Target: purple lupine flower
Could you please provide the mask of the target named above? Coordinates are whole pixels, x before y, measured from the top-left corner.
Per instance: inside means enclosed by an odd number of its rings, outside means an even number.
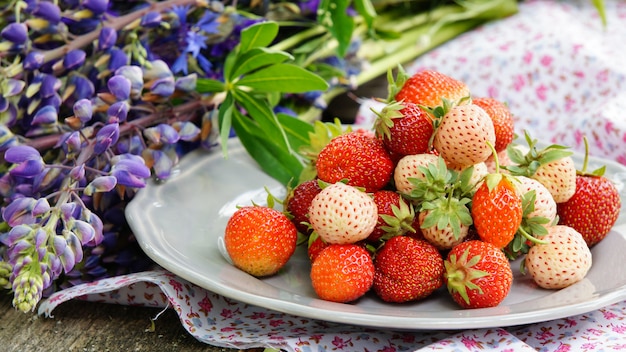
[[[64,56],[63,61],[63,67],[67,70],[73,70],[83,65],[85,61],[86,56],[86,52],[80,49],[75,49],[70,51]]]
[[[109,0],[83,0],[82,2],[82,6],[88,9],[95,15],[99,15],[103,13],[107,10],[109,4]]]
[[[12,227],[19,225],[31,224],[35,223],[37,218],[46,213],[50,210],[50,206],[46,198],[36,199],[28,197],[14,199],[3,211],[2,214],[3,219]]]
[[[13,247],[19,241],[25,238],[32,233],[33,230],[31,226],[19,224],[21,225],[13,226],[9,232],[0,237],[0,243],[1,243],[8,247]]]
[[[119,123],[112,123],[106,125],[97,132],[96,137],[96,143],[94,147],[94,151],[96,154],[100,154],[104,152],[108,148],[116,143],[119,138]]]
[[[61,18],[61,11],[59,7],[55,4],[51,2],[47,1],[40,1],[35,4],[32,14],[33,16],[42,18],[46,20],[52,24],[56,24],[60,22]]]
[[[33,125],[52,124],[58,122],[58,115],[57,111],[52,105],[47,105],[42,108],[38,110],[35,114],[31,123]]]
[[[140,26],[144,28],[154,28],[159,27],[162,21],[162,17],[160,13],[155,11],[151,11],[147,13],[141,18]]]
[[[93,82],[83,75],[78,73],[72,73],[69,77],[66,89],[73,87],[74,92],[74,96],[76,100],[85,99],[93,97],[95,93],[95,88]]]
[[[69,174],[72,179],[77,181],[82,180],[85,176],[85,164],[81,164],[76,166],[71,169]]]
[[[130,97],[131,83],[129,79],[121,75],[116,75],[108,79],[107,86],[111,94],[113,94],[117,100],[125,100]]]
[[[44,62],[45,56],[44,54],[38,51],[32,51],[27,54],[25,58],[24,57],[23,66],[24,70],[30,71],[38,69],[42,66]]]
[[[192,73],[183,77],[176,78],[175,85],[176,89],[186,92],[191,92],[195,91],[197,83],[197,75],[196,73]]]
[[[75,220],[71,223],[72,225],[72,231],[77,237],[81,243],[81,248],[83,243],[92,241],[96,234],[94,229],[91,225],[86,222],[79,220]]]
[[[4,88],[2,92],[2,97],[6,98],[14,96],[21,93],[26,85],[26,82],[19,80],[10,78],[5,80],[4,84],[5,84]],[[1,109],[0,111],[5,111],[8,106],[8,102],[6,102],[6,109]]]
[[[143,76],[143,72],[140,67],[136,66],[124,65],[115,70],[115,76],[121,76],[126,77],[131,83],[130,96],[135,99],[140,97],[142,92],[144,83]]]
[[[127,101],[121,101],[114,103],[107,109],[108,121],[110,123],[117,123],[125,121],[127,117],[130,107]]]
[[[159,95],[165,97],[169,97],[174,93],[175,89],[175,81],[172,75],[168,77],[162,78],[154,80],[150,86],[150,91],[154,94]]]
[[[123,155],[118,155],[112,158],[111,162],[113,166],[110,174],[116,177],[118,184],[131,187],[140,188],[145,187],[146,181],[145,181],[151,174],[143,159],[139,156],[128,154],[121,154]]]
[[[114,28],[110,27],[103,27],[100,32],[98,42],[97,49],[100,51],[107,50],[111,48],[116,44],[118,36],[117,32]]]
[[[22,45],[27,41],[28,37],[28,29],[25,23],[10,23],[0,32],[0,36],[4,39],[13,43],[17,45]]]
[[[84,192],[85,195],[90,196],[97,192],[108,192],[114,189],[117,184],[117,179],[113,176],[100,176],[96,178],[85,187]]]
[[[4,124],[0,124],[0,151],[3,151],[18,144],[17,138],[9,128],[8,126]]]
[[[80,121],[84,123],[90,121],[93,115],[93,109],[91,101],[85,98],[77,101],[73,106],[74,117],[75,116],[80,119]]]
[[[44,163],[42,157],[36,149],[29,146],[22,145],[9,148],[5,153],[5,160],[16,165],[9,171],[11,175],[20,177],[31,178],[41,173],[44,169]]]
[[[144,135],[147,139],[156,144],[172,144],[177,142],[180,138],[177,131],[171,125],[167,124],[159,124],[159,125],[144,129]]]
[[[108,67],[109,70],[114,71],[123,66],[128,65],[129,61],[129,59],[127,55],[123,50],[116,48],[112,48],[110,51],[110,55]]]
[[[195,124],[187,121],[177,121],[172,124],[172,127],[176,129],[181,140],[186,141],[192,141],[196,139],[200,135],[201,131]]]
[[[73,155],[73,154],[77,153],[81,150],[82,146],[82,143],[80,133],[77,131],[73,131],[75,132],[70,133],[64,141],[64,146],[65,144],[67,154]]]
[[[84,208],[81,214],[81,220],[84,221],[92,227],[94,231],[94,237],[89,241],[85,241],[83,244],[87,246],[95,246],[100,244],[104,238],[103,233],[104,226],[102,220],[95,214],[88,209]]]
[[[62,86],[62,81],[52,74],[47,74],[45,73],[40,76],[41,80],[41,86],[39,90],[39,93],[42,98],[48,98],[53,97]]]
[[[151,163],[155,173],[156,177],[163,180],[169,178],[172,169],[174,165],[174,160],[171,159],[168,154],[161,150],[147,149],[147,153],[144,153],[144,155],[149,161]]]

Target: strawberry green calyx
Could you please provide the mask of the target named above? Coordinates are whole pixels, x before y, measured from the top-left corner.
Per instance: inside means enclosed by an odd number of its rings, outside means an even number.
[[[399,205],[400,206],[392,205],[393,216],[384,214],[379,215],[387,225],[381,228],[385,233],[381,239],[386,240],[392,237],[404,234],[410,232],[415,233],[416,231],[412,226],[415,215],[414,207],[403,200],[400,200]]]
[[[452,231],[455,239],[458,239],[461,233],[461,225],[470,226],[473,222],[471,214],[467,204],[471,201],[468,197],[459,199],[451,196],[444,198],[438,198],[432,201],[422,203],[421,207],[422,211],[428,211],[428,215],[424,219],[421,228],[426,229],[436,226],[438,230],[443,230],[449,227]]]
[[[507,147],[507,153],[514,165],[503,167],[513,175],[532,177],[537,171],[539,167],[549,163],[572,155],[574,153],[570,151],[569,152],[568,147],[556,144],[550,145],[542,149],[538,149],[536,139],[532,139],[528,131],[524,131],[526,141],[529,149],[525,155],[522,151],[512,144]]]
[[[395,101],[395,97],[402,88],[406,82],[410,77],[410,76],[403,67],[402,65],[397,65],[397,74],[395,78],[393,77],[393,73],[391,69],[387,71],[388,93],[387,102],[391,102]]]
[[[300,176],[300,182],[316,178],[316,170],[315,165],[320,151],[335,137],[352,131],[351,126],[344,127],[341,123],[339,119],[335,119],[333,123],[317,121],[313,124],[313,132],[309,132],[309,143],[301,146],[298,152],[305,160],[306,164]]]
[[[371,110],[377,117],[374,123],[374,129],[377,136],[384,138],[388,140],[391,139],[391,129],[394,125],[394,120],[405,117],[401,111],[405,106],[402,102],[392,102],[387,105],[379,112],[372,109]]]
[[[548,233],[546,226],[551,222],[547,217],[539,216],[529,216],[535,211],[535,203],[536,193],[534,189],[525,193],[522,197],[522,222],[517,231],[512,241],[507,246],[504,251],[507,256],[510,260],[513,260],[524,254],[528,253],[531,244],[544,244],[548,243],[540,238]]]
[[[467,248],[457,260],[457,255],[453,254],[444,262],[445,270],[444,275],[447,280],[447,285],[448,291],[452,294],[458,293],[462,297],[466,304],[470,304],[470,301],[467,290],[476,290],[481,294],[483,293],[482,288],[473,282],[474,280],[491,275],[488,272],[473,268],[480,262],[481,258],[479,255],[474,256],[468,260],[469,252]]]

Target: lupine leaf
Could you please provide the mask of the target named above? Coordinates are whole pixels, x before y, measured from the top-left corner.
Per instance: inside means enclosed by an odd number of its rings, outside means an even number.
[[[321,15],[319,20],[323,26],[325,26],[337,41],[338,43],[337,53],[340,57],[344,57],[347,52],[355,25],[352,17],[348,15],[347,10],[349,4],[349,0],[322,0],[319,6]]]
[[[304,92],[324,90],[328,89],[328,84],[325,80],[301,67],[291,64],[276,64],[262,69],[245,76],[236,85],[240,87],[245,86],[259,92],[303,93]]]
[[[233,112],[234,102],[233,98],[231,94],[227,94],[227,95],[224,101],[220,106],[218,112],[218,121],[220,132],[220,142],[222,147],[222,151],[225,157],[227,154],[227,141],[229,137],[232,124],[232,116]]]
[[[221,92],[225,90],[225,86],[223,82],[212,79],[204,78],[197,78],[196,91],[200,93]]]
[[[266,139],[269,143],[278,144],[288,152],[289,147],[285,135],[282,134],[283,131],[275,115],[267,103],[261,99],[256,99],[252,94],[239,90],[234,90],[233,95],[238,103],[242,105],[248,113],[249,117],[257,123],[257,128],[261,130],[261,133],[265,135]]]
[[[281,63],[287,60],[293,59],[293,56],[285,52],[264,48],[254,48],[240,55],[237,59],[235,64],[236,70],[231,74],[233,79],[244,74],[248,73],[265,66]]]
[[[245,52],[253,48],[269,46],[276,37],[280,26],[275,22],[267,21],[269,22],[261,22],[248,27],[241,32],[241,37],[239,47],[240,52]]]

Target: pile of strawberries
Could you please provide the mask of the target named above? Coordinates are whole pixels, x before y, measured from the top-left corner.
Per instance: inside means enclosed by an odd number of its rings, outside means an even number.
[[[509,294],[513,279],[512,260],[524,256],[522,269],[542,289],[561,289],[582,280],[592,265],[590,249],[607,235],[617,219],[621,208],[620,196],[614,184],[602,175],[604,168],[586,173],[586,159],[581,171],[577,171],[568,148],[556,144],[540,148],[527,132],[523,144],[514,143],[514,119],[507,106],[496,99],[471,96],[468,87],[462,82],[438,72],[425,70],[409,76],[400,69],[395,80],[391,75],[389,96],[372,129],[338,129],[336,124],[319,123],[314,141],[327,140],[323,145],[310,146],[303,154],[309,158],[314,177],[294,186],[284,201],[284,212],[268,206],[249,206],[240,208],[229,221],[224,236],[226,248],[235,266],[258,277],[276,274],[287,262],[298,244],[298,234],[305,237],[311,264],[310,279],[318,298],[338,302],[351,302],[372,291],[385,302],[406,302],[424,299],[444,285],[457,304],[464,308],[495,307]]]

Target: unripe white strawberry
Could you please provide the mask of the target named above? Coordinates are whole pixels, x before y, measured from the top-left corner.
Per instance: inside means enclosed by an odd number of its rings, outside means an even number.
[[[543,184],[536,180],[525,176],[519,176],[516,178],[520,181],[517,185],[518,189],[522,195],[534,190],[535,192],[534,210],[525,216],[528,218],[537,217],[545,217],[551,221],[545,225],[550,225],[555,218],[557,213],[557,205],[548,189]]]
[[[548,243],[544,244],[536,244],[531,247],[525,259],[525,269],[530,274],[537,285],[543,288],[550,289],[559,289],[567,287],[580,281],[585,277],[592,264],[592,255],[582,235],[574,229],[570,227],[562,225],[557,225],[548,228],[548,234],[540,238]]]
[[[413,185],[408,178],[417,178],[424,179],[424,174],[419,169],[420,165],[426,167],[430,164],[437,164],[438,160],[438,156],[431,154],[416,154],[414,155],[408,155],[401,158],[396,165],[393,176],[396,190],[404,194],[409,194],[413,188]]]
[[[576,189],[576,168],[573,159],[569,156],[567,156],[547,163],[540,166],[532,177],[542,183],[550,192],[556,203],[560,203],[565,202],[571,198],[574,194]]]
[[[473,186],[472,189],[477,190],[485,176],[490,173],[489,169],[485,162],[481,162],[474,165],[467,166],[466,168],[451,167],[450,169],[460,173],[468,168],[473,166],[473,171],[469,181],[469,184]]]
[[[464,241],[468,234],[469,228],[466,224],[459,223],[459,233],[455,236],[453,229],[449,224],[443,228],[439,228],[437,224],[426,228],[421,228],[422,235],[428,242],[440,250],[445,250],[450,249]],[[419,213],[418,220],[421,227],[424,223],[425,219],[432,210],[426,210]]]
[[[453,107],[442,117],[433,141],[433,146],[439,153],[450,167],[458,168],[462,168],[485,161],[490,156],[492,152],[487,142],[495,145],[495,132],[493,122],[489,116],[483,109],[476,105],[470,104],[466,105],[458,105]]]
[[[339,182],[323,188],[313,199],[309,208],[309,221],[314,231],[327,243],[343,244],[354,243],[366,239],[372,232],[377,224],[378,216],[377,206],[371,196],[355,187]]]

